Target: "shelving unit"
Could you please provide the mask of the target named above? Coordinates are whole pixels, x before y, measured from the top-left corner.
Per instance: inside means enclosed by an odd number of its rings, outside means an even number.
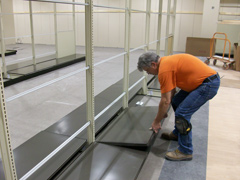
[[[228,20],[240,20],[240,1],[238,0],[232,1],[232,3],[228,3],[223,0],[221,0],[220,4],[219,15],[218,19],[219,21]]]

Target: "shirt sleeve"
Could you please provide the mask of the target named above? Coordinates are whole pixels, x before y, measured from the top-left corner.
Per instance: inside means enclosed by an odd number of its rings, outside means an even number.
[[[162,73],[158,75],[158,79],[160,84],[161,89],[161,93],[165,93],[170,91],[175,88],[176,88],[176,75],[174,71],[168,71],[163,73]]]

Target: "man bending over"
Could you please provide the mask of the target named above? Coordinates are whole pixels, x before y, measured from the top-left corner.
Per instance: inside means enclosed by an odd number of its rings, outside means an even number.
[[[161,134],[163,138],[169,140],[174,140],[178,141],[179,147],[175,151],[166,153],[166,159],[175,161],[190,160],[192,159],[193,150],[192,139],[192,126],[190,121],[193,114],[194,113],[209,100],[213,98],[217,93],[220,83],[220,78],[216,71],[213,70],[199,59],[189,54],[178,54],[169,56],[165,56],[161,58],[156,54],[151,52],[146,52],[139,57],[138,66],[138,71],[145,71],[149,74],[158,75],[158,79],[161,87],[161,100],[160,100],[158,112],[152,124],[152,129],[156,134],[161,128],[161,121],[166,115],[171,102],[175,115],[175,125],[174,130],[169,134],[165,133]],[[180,90],[176,95],[176,87],[180,88]]]

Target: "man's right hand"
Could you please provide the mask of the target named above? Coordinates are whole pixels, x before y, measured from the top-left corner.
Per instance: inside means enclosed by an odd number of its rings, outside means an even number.
[[[162,124],[158,123],[153,122],[152,125],[152,127],[151,127],[154,132],[157,133],[159,133],[157,132],[161,129],[161,125]]]

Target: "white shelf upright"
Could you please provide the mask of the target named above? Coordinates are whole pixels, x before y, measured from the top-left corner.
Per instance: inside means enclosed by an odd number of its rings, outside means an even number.
[[[90,123],[90,125],[88,128],[88,143],[90,144],[94,142],[95,140],[95,130],[94,111],[94,73],[93,54],[93,4],[92,0],[85,0],[85,3],[89,5],[85,7],[85,31],[86,59],[86,67],[90,67],[89,68],[86,72],[86,82],[87,108],[87,121],[91,122]]]

